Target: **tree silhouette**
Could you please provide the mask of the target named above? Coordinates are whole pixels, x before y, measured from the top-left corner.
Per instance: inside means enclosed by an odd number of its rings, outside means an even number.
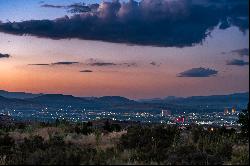
[[[249,132],[249,102],[248,105],[247,109],[242,111],[243,112],[239,114],[239,118],[238,123],[239,123],[243,126],[241,128],[243,136],[247,136],[248,138],[249,134],[248,136]]]

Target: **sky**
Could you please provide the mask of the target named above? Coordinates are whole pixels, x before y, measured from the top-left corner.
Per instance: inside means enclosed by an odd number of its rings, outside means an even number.
[[[207,0],[158,0],[128,1],[121,2],[115,1],[84,1],[85,5],[76,0],[0,0],[0,89],[11,91],[22,91],[36,93],[59,93],[80,96],[124,96],[132,99],[153,98],[172,96],[188,96],[224,94],[236,93],[249,91],[249,44],[248,1],[239,1],[221,0],[216,2]],[[96,3],[100,5],[91,5]]]

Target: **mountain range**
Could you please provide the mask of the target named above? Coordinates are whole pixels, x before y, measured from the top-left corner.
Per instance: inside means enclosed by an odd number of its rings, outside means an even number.
[[[7,98],[12,98],[21,99],[25,99],[37,97],[43,95],[42,93],[38,94],[27,93],[23,92],[10,92],[2,90],[0,90],[0,96]]]
[[[235,103],[244,101],[248,101],[249,99],[249,92],[244,92],[246,93],[237,93],[226,95],[220,95],[202,96],[194,96],[183,98],[185,97],[179,97],[171,96],[161,99],[162,98],[150,99],[145,99],[139,100],[140,102],[155,103],[176,103],[189,104],[187,103],[196,104],[204,103],[202,104],[208,103],[206,104],[217,103],[215,104],[222,103],[228,103],[226,102]]]
[[[201,96],[183,97],[177,97],[171,96],[161,99],[161,98],[137,100],[137,101],[128,99],[124,97],[118,96],[91,97],[76,97],[71,95],[55,94],[36,94],[21,92],[11,92],[0,90],[0,109],[40,109],[45,107],[54,108],[60,108],[85,109],[118,111],[143,111],[147,112],[154,111],[158,111],[164,109],[168,109],[174,112],[187,111],[185,112],[191,111],[195,112],[204,111],[223,111],[225,107],[235,107],[239,109],[245,108],[249,101],[249,92],[224,95]]]

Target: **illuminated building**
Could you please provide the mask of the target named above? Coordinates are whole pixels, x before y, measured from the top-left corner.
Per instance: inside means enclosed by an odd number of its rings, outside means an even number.
[[[162,110],[161,113],[162,118],[164,116],[170,116],[171,115],[171,111],[169,110]]]
[[[224,115],[228,115],[229,113],[229,112],[228,108],[225,108],[224,111]]]
[[[175,122],[178,123],[184,123],[185,119],[184,117],[179,117],[175,119]]]
[[[235,114],[236,112],[236,110],[233,106],[232,110],[232,114]]]

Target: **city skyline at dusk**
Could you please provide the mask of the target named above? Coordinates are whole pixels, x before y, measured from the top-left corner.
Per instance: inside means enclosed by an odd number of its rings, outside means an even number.
[[[208,1],[199,1],[157,0],[158,4],[150,0],[117,2],[119,1],[85,1],[87,4],[80,4],[75,1],[52,1],[48,0],[40,1],[30,1],[0,0],[0,89],[10,91],[21,91],[35,93],[55,93],[68,94],[76,96],[124,96],[132,99],[164,97],[169,96],[200,96],[245,92],[249,92],[249,54],[248,1],[227,2],[219,1],[217,3]],[[216,18],[212,19],[215,11],[221,11]],[[227,14],[230,9],[236,11],[232,14]],[[156,13],[154,18],[149,12]],[[212,20],[203,21],[202,17]],[[166,24],[167,20],[173,24]],[[199,17],[194,15],[200,13]],[[196,21],[200,22],[199,27]],[[156,7],[161,4],[161,8]],[[123,36],[123,32],[128,34]]]

